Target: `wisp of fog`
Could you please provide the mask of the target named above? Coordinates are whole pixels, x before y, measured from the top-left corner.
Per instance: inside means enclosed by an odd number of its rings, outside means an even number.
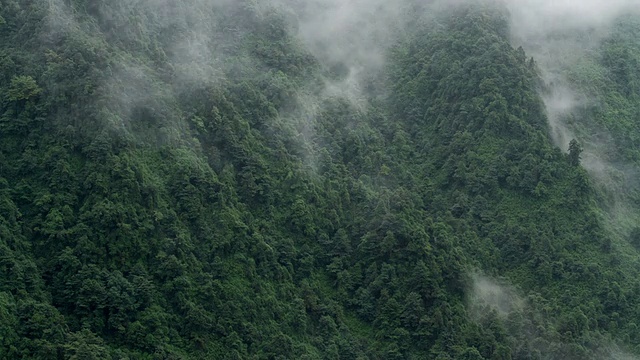
[[[566,151],[571,140],[575,138],[583,144],[582,165],[598,185],[602,186],[612,193],[619,194],[621,189],[636,187],[635,181],[638,171],[628,164],[611,163],[607,154],[612,136],[605,128],[599,129],[597,134],[590,134],[589,138],[581,138],[572,123],[582,122],[580,110],[598,105],[598,100],[591,94],[579,91],[564,75],[570,70],[590,61],[597,61],[592,57],[610,34],[612,27],[620,16],[631,12],[640,13],[640,1],[634,0],[509,0],[505,1],[511,13],[511,32],[513,47],[521,46],[536,60],[547,88],[541,95],[546,107],[550,130],[550,135],[556,146]],[[612,200],[611,208],[626,208],[624,201]],[[628,212],[620,209],[615,212]]]
[[[640,9],[640,2],[631,0],[508,0],[507,4],[511,14],[511,33],[514,46],[523,46],[529,55],[534,57],[542,72],[543,77],[550,89],[549,93],[543,95],[552,131],[552,136],[557,146],[567,150],[569,141],[574,137],[573,132],[561,120],[577,106],[586,104],[589,100],[585,95],[576,92],[561,74],[569,67],[576,65],[577,61],[599,45],[602,40],[606,37],[613,22],[620,14],[632,9]]]

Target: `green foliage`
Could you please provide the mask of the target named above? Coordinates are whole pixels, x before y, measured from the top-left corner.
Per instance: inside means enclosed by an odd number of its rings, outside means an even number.
[[[28,100],[36,96],[41,93],[42,89],[38,86],[36,82],[31,76],[26,76],[23,75],[12,78],[8,92],[8,99],[11,101],[17,101]]]
[[[583,149],[578,142],[574,139],[572,139],[569,144],[568,155],[570,164],[574,166],[579,166],[580,164],[581,154],[583,151]]]
[[[579,163],[577,147],[567,156],[550,144],[534,63],[509,45],[506,13],[493,6],[464,6],[403,36],[389,52],[386,68],[367,76],[366,109],[325,93],[326,82],[347,73],[326,68],[296,40],[294,20],[280,9],[269,9],[252,1],[229,2],[223,9],[213,2],[185,1],[172,8],[171,22],[143,3],[113,2],[98,3],[68,2],[70,20],[52,24],[45,7],[36,2],[25,12],[18,3],[0,9],[7,22],[0,30],[0,78],[4,79],[0,130],[0,358],[87,359],[435,359],[603,358],[612,336],[633,342],[640,299],[637,279],[617,267],[624,260],[601,225],[594,188]],[[513,281],[527,299],[504,315],[487,305],[479,316],[467,300],[474,296],[471,273],[478,269]],[[634,85],[633,70],[605,56],[621,84]],[[214,39],[209,44],[191,31],[203,16]],[[179,45],[193,42],[201,53],[187,58]],[[625,55],[626,45],[617,44],[611,54]],[[44,24],[61,27],[53,35]]]
[[[640,228],[637,227],[633,229],[632,230],[629,236],[629,240],[632,245],[637,248],[640,249]]]

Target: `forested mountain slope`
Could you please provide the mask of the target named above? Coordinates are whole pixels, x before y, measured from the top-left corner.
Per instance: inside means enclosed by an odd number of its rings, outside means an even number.
[[[269,5],[249,1],[0,1],[0,359],[613,359],[637,352],[640,288],[635,249],[609,227],[607,194],[580,164],[579,152],[553,146],[541,93],[546,89],[535,61],[509,43],[509,14],[501,6],[475,3],[450,7],[406,1],[399,5],[407,18],[384,51],[384,64],[364,65],[354,88],[348,64],[323,58],[298,36],[300,1]],[[640,56],[633,40],[638,23],[628,18],[606,42],[593,67],[576,68],[569,79],[595,79],[585,72],[595,69],[616,74],[588,87],[605,99],[581,131],[619,123],[608,115],[622,101],[627,121],[610,134],[622,150],[635,145]],[[634,151],[619,155],[635,161]]]

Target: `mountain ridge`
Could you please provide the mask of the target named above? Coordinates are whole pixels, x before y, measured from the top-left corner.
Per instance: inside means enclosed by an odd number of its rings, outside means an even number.
[[[630,251],[618,248],[622,239],[611,234],[603,214],[603,196],[588,172],[553,144],[541,88],[545,86],[535,60],[511,45],[508,12],[499,5],[465,3],[444,11],[414,15],[387,50],[384,63],[342,57],[328,62],[295,33],[295,10],[248,1],[174,4],[118,1],[105,5],[85,1],[21,3],[3,0],[0,10],[0,107],[0,248],[0,358],[75,359],[425,359],[552,359],[617,358],[636,341],[639,285],[634,278]],[[629,75],[640,71],[630,61]],[[407,1],[407,9],[421,8]]]

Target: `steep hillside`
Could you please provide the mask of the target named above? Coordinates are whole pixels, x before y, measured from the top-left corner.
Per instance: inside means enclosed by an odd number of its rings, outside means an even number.
[[[327,56],[332,52],[304,37],[305,15],[314,11],[293,0],[261,5],[254,1],[16,1],[0,0],[0,359],[612,359],[637,352],[640,282],[635,265],[636,251],[611,226],[606,191],[581,165],[579,151],[554,147],[542,95],[547,89],[535,60],[510,45],[509,13],[498,4],[445,6],[406,1],[398,5],[404,20],[376,43],[385,60],[372,60],[372,50],[355,55]],[[640,71],[634,36],[638,21],[625,19],[590,65],[566,74],[578,83],[594,69],[616,75],[587,83],[603,100],[581,132],[614,123],[614,105],[622,101],[626,121],[610,134],[620,149],[631,149],[638,134],[633,123],[640,102],[633,87]],[[341,39],[349,49],[360,49],[357,37]],[[635,162],[634,149],[618,155]]]

